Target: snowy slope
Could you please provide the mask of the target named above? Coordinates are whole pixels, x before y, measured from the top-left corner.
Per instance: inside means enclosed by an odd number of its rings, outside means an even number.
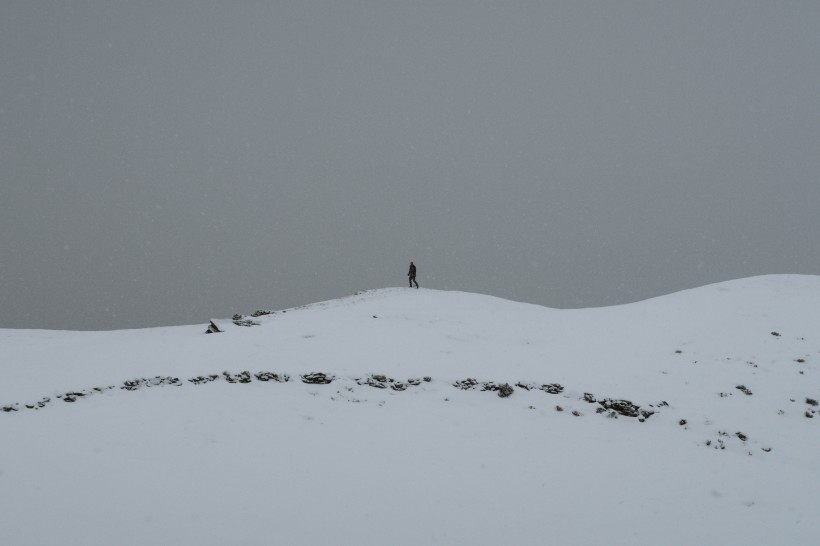
[[[248,328],[217,319],[224,333],[204,335],[205,325],[110,332],[0,330],[0,408],[0,513],[0,544],[427,544],[695,544],[815,544],[820,534],[818,488],[820,484],[820,414],[810,402],[820,399],[820,277],[785,275],[752,278],[718,284],[629,305],[598,309],[556,310],[474,294],[430,290],[385,289],[248,319],[260,324]],[[307,384],[300,376],[319,371],[333,378],[330,384]],[[276,373],[284,382],[258,380],[259,372]],[[510,397],[483,387],[512,386]],[[246,370],[251,382],[229,382]],[[637,408],[635,418],[615,412]]]

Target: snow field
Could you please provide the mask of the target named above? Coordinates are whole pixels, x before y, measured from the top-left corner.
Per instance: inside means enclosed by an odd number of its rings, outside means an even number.
[[[820,434],[806,398],[820,398],[816,363],[820,354],[820,277],[769,276],[718,284],[630,305],[602,309],[554,310],[479,295],[429,290],[386,289],[254,318],[261,325],[243,328],[218,319],[224,333],[204,335],[204,325],[111,332],[0,331],[0,407],[15,404],[19,410],[0,414],[0,543],[5,544],[327,544],[694,544],[815,544],[817,534]],[[583,395],[628,400],[655,413],[645,420],[596,412],[600,404],[583,401]],[[431,377],[402,392],[359,384],[375,373],[397,380]],[[514,386],[513,395],[455,388],[454,382],[468,378]],[[123,381],[154,376],[179,378],[179,383],[125,390]],[[299,377],[313,371],[335,376],[330,385],[305,384]],[[560,395],[520,388],[517,383],[562,384]],[[252,376],[260,370],[290,375],[289,383],[262,382]],[[250,383],[227,383],[222,371],[251,371]],[[76,390],[90,393],[69,404],[57,397]],[[197,386],[187,380],[211,373],[219,378]],[[39,410],[24,407],[45,397],[52,400]]]

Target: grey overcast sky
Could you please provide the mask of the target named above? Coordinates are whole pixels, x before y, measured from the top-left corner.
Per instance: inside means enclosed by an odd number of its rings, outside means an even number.
[[[5,0],[0,11],[0,328],[109,329],[196,323],[260,309],[277,309],[344,296],[363,289],[405,285],[410,259],[417,263],[421,287],[477,292],[555,307],[585,307],[626,303],[723,280],[768,273],[820,273],[820,7],[818,0],[491,1],[229,1]]]

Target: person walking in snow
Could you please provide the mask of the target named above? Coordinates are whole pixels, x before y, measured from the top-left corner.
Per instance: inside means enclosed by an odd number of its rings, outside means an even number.
[[[409,286],[412,287],[415,282],[415,286],[418,290],[419,286],[416,280],[416,267],[412,261],[411,261],[408,274],[409,280]]]

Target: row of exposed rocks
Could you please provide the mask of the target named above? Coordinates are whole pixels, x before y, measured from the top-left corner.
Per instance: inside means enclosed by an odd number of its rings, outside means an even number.
[[[614,418],[619,416],[635,418],[642,422],[656,413],[660,407],[669,406],[665,401],[655,404],[649,404],[644,408],[628,400],[609,398],[598,399],[594,394],[585,392],[581,398],[584,402],[597,405],[594,413],[603,414]],[[514,393],[516,387],[527,391],[540,390],[550,394],[560,394],[564,392],[564,386],[556,383],[542,384],[519,382],[513,386],[508,383],[480,382],[472,377],[456,381],[451,385],[461,390],[476,390],[495,393],[502,398],[507,398]],[[214,374],[190,378],[186,381],[194,385],[199,385],[223,379],[227,382],[245,384],[253,381],[286,383],[291,381],[291,377],[287,374],[262,371],[252,374],[248,370],[237,373],[225,371],[220,375]],[[381,374],[372,374],[361,378],[354,378],[355,384],[380,389],[387,389],[399,392],[433,380],[430,376],[400,380]],[[157,376],[149,378],[136,378],[127,380],[118,388],[130,391],[161,386],[183,386],[183,381],[177,377],[167,376]],[[56,399],[71,403],[91,395],[117,388],[116,386],[108,386],[79,391],[72,391],[57,395]],[[330,384],[337,378],[333,375],[320,372],[310,372],[298,376],[304,384],[323,385]],[[21,407],[18,403],[0,407],[0,411],[8,413],[23,409],[41,409],[52,402],[51,397],[45,397],[38,401]],[[807,409],[804,416],[811,418],[817,413],[818,400],[806,398]],[[752,392],[743,385],[738,385],[737,389],[750,396]],[[572,410],[573,415],[580,416],[580,411]],[[563,411],[562,406],[556,406],[556,411]],[[681,425],[685,426],[687,421],[681,420]]]
[[[224,370],[221,375],[215,374],[196,376],[186,380],[191,384],[200,385],[223,379],[229,383],[251,383],[253,379],[263,382],[278,382],[283,383],[291,381],[290,375],[264,371],[253,374],[247,370],[235,374]],[[356,384],[381,389],[387,389],[400,392],[422,384],[431,382],[432,378],[428,376],[398,380],[382,374],[372,374],[365,377],[354,379]],[[171,376],[157,376],[149,378],[135,378],[124,381],[120,389],[131,391],[160,386],[182,386],[183,382],[180,378]],[[495,392],[502,398],[512,395],[515,389],[507,383],[479,382],[471,377],[454,383],[455,387],[465,390],[479,389],[483,391]],[[312,372],[299,375],[302,383],[320,385],[329,384],[335,380],[335,376],[321,372]],[[68,402],[73,402],[80,398],[106,390],[115,389],[116,385],[103,388],[98,387],[87,391],[74,391],[58,395],[56,398]],[[527,390],[539,389],[552,394],[558,394],[564,391],[563,385],[555,384],[538,384],[519,382],[515,386]],[[51,402],[51,398],[45,398],[35,403],[24,405],[29,409],[40,409]],[[1,407],[3,412],[12,412],[21,409],[17,403]]]

